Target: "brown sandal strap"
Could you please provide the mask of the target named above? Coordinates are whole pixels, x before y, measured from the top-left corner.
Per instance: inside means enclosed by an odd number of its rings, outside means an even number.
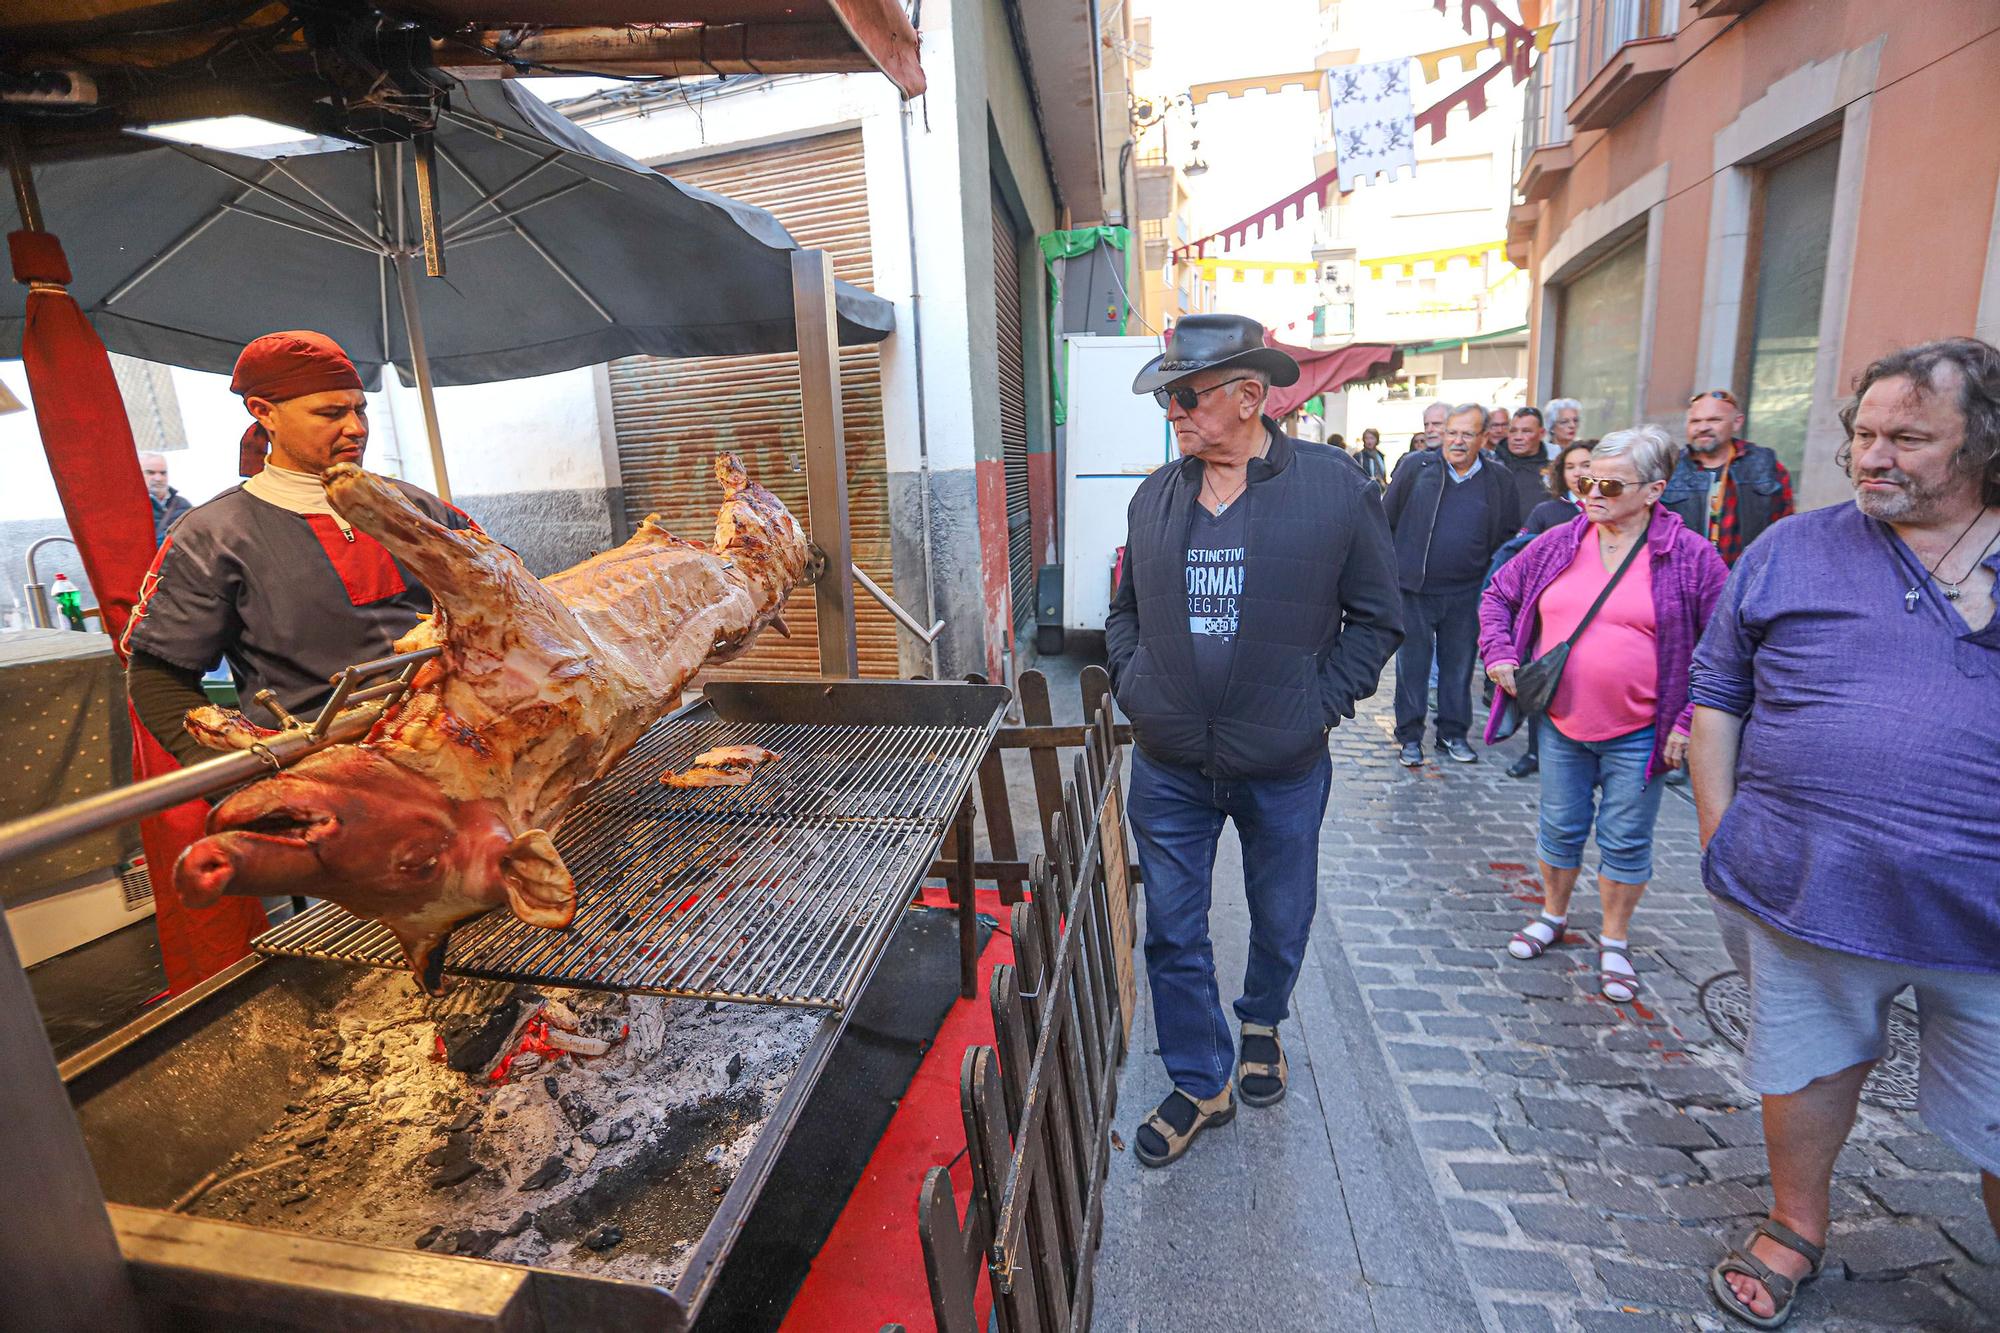
[[[1823,1266],[1825,1254],[1824,1246],[1814,1244],[1785,1225],[1767,1217],[1754,1226],[1744,1242],[1745,1250],[1760,1235],[1808,1260],[1812,1270],[1810,1276],[1816,1276]]]
[[[1732,1273],[1748,1277],[1763,1285],[1773,1301],[1775,1309],[1781,1311],[1796,1297],[1797,1285],[1795,1280],[1774,1270],[1743,1248],[1733,1249],[1716,1265],[1715,1272],[1725,1276]]]

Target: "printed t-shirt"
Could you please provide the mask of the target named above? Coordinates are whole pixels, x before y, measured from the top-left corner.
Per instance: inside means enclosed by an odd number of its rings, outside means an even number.
[[[1216,516],[1197,503],[1190,533],[1186,567],[1187,605],[1197,684],[1210,709],[1219,708],[1233,662],[1245,568],[1246,507],[1240,498]]]

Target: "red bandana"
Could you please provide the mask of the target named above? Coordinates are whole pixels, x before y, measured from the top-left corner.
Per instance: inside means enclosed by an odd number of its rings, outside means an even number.
[[[364,389],[363,383],[353,363],[333,340],[320,333],[300,330],[268,334],[249,343],[238,358],[229,388],[243,397],[258,397],[274,402],[325,391]],[[253,422],[240,440],[240,475],[248,477],[261,471],[271,442],[263,426]]]

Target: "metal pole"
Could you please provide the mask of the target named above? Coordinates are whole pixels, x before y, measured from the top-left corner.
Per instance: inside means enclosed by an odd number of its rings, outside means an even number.
[[[815,585],[817,628],[822,675],[833,679],[858,676],[854,597],[850,579],[841,575],[853,567],[840,388],[838,335],[830,255],[820,250],[799,250],[790,255],[801,385],[808,488],[808,517],[812,539],[825,555],[827,572]]]
[[[419,392],[434,475],[434,493],[449,504],[451,495],[431,375],[418,306],[411,256],[399,252],[394,261],[399,296],[411,361]]]
[[[6,1324],[12,1328],[114,1332],[139,1329],[138,1305],[90,1158],[46,1036],[36,1003],[8,928],[0,920],[0,1069],[0,1123],[7,1125],[8,1150],[0,1154],[0,1236],[0,1281],[6,1287]]]
[[[334,722],[322,737],[307,729],[286,732],[264,743],[261,750],[234,751],[185,768],[0,825],[0,866],[89,835],[224,790],[272,773],[274,763],[280,765],[324,746],[365,736],[382,714],[381,706],[357,709]]]
[[[17,123],[8,122],[0,126],[0,142],[4,142],[5,153],[22,229],[31,232],[40,232],[44,229],[31,169]]]
[[[401,172],[406,147],[399,142],[394,149],[394,161],[389,174],[395,193],[394,237],[391,245],[400,305],[413,372],[419,392],[434,475],[434,493],[448,504],[452,500],[414,277],[410,262],[413,257],[406,243],[406,201]],[[378,154],[387,156],[387,145],[378,148]],[[390,355],[385,345],[384,356]]]

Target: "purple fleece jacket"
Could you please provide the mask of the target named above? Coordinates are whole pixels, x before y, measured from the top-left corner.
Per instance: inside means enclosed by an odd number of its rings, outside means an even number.
[[[1658,670],[1654,752],[1647,771],[1648,781],[1665,769],[1664,750],[1671,731],[1690,729],[1693,707],[1688,695],[1692,655],[1728,578],[1728,569],[1705,538],[1689,530],[1678,515],[1655,504],[1647,536],[1655,614]],[[1487,667],[1527,662],[1535,656],[1539,600],[1547,588],[1571,565],[1594,526],[1585,515],[1541,534],[1498,570],[1482,595],[1480,607],[1480,653]],[[1497,692],[1484,737],[1489,745],[1495,740],[1505,699]]]

